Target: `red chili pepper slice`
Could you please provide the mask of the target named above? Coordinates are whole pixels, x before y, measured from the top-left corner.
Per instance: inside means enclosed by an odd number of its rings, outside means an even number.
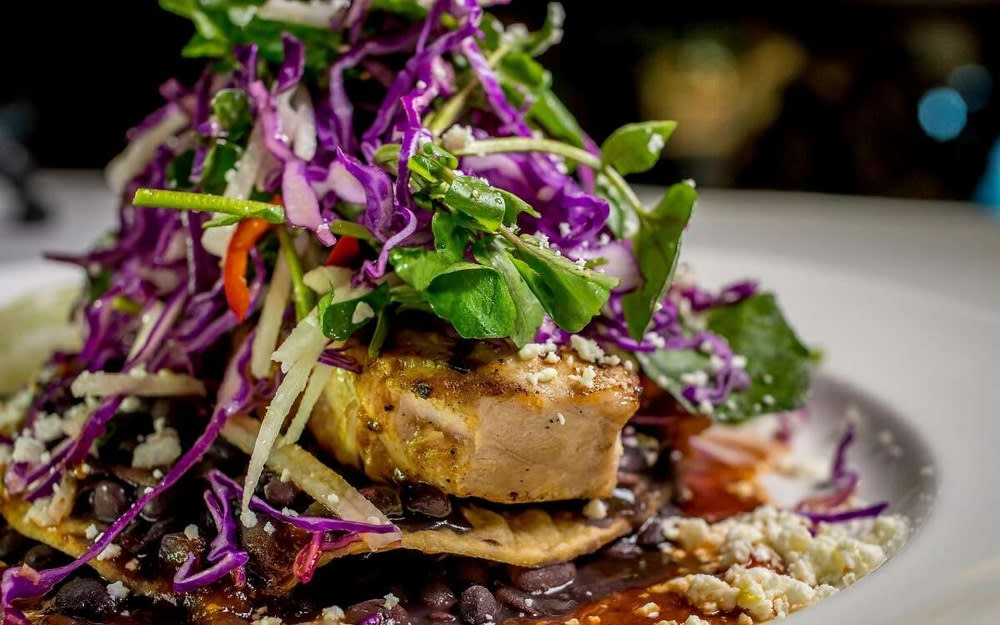
[[[234,313],[239,321],[243,321],[246,316],[250,306],[250,293],[246,279],[246,275],[249,253],[255,246],[259,239],[271,228],[272,224],[262,218],[247,218],[239,222],[228,246],[223,265],[223,282],[225,297],[230,308]]]
[[[325,262],[325,265],[331,266],[348,266],[360,255],[360,245],[358,239],[348,236],[341,236],[337,241],[331,250]]]

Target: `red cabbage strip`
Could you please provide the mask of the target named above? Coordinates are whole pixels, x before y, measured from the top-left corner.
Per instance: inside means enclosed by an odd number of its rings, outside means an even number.
[[[237,46],[234,51],[234,54],[239,66],[234,74],[234,80],[236,85],[246,90],[251,83],[257,81],[257,74],[259,51],[257,44],[250,44]]]
[[[423,23],[416,45],[416,52],[420,52],[424,50],[428,39],[434,27],[440,24],[441,17],[444,13],[452,4],[452,0],[436,0],[431,7],[426,18]]]
[[[355,373],[362,373],[362,368],[358,362],[349,356],[345,355],[342,351],[334,349],[327,349],[318,357],[318,362],[325,365],[346,370]]]
[[[375,55],[382,56],[403,51],[413,45],[419,35],[419,28],[413,28],[399,35],[375,40],[369,40],[341,55],[329,70],[329,100],[333,133],[336,144],[323,146],[327,149],[340,148],[349,153],[354,153],[357,147],[353,131],[353,117],[354,107],[347,95],[344,80],[344,71],[354,67],[364,58]]]
[[[746,280],[734,283],[724,288],[716,295],[695,285],[687,286],[681,290],[681,296],[689,301],[692,311],[701,312],[717,306],[736,304],[756,294],[760,288],[755,280]]]
[[[189,450],[184,453],[167,473],[159,484],[146,490],[130,507],[127,511],[102,533],[86,552],[69,564],[48,570],[36,571],[25,565],[10,568],[4,571],[0,585],[0,604],[3,610],[3,622],[7,625],[30,625],[27,616],[13,605],[15,601],[39,597],[51,591],[53,587],[99,554],[119,536],[148,503],[172,486],[200,461],[217,437],[229,417],[245,409],[252,399],[252,389],[247,372],[251,353],[252,331],[230,361],[224,376],[218,395],[216,408],[205,429]]]
[[[287,32],[282,32],[281,37],[283,48],[283,61],[276,78],[275,93],[284,93],[297,85],[303,76],[305,65],[305,48],[301,41]]]
[[[888,506],[888,502],[881,502],[866,507],[835,513],[819,513],[798,511],[798,513],[806,517],[814,523],[839,523],[864,518],[870,518],[879,516]]]
[[[487,100],[503,124],[499,130],[503,133],[508,133],[523,136],[531,136],[531,130],[524,121],[523,117],[510,103],[504,94],[497,77],[475,40],[470,38],[462,42],[461,47],[462,54],[466,57],[482,86]]]
[[[270,153],[276,158],[283,163],[295,158],[287,142],[288,138],[282,131],[280,124],[280,119],[270,93],[261,80],[256,80],[248,86],[248,92],[253,100],[257,110],[258,117],[262,125],[264,142]]]
[[[214,469],[209,475],[210,489],[204,493],[204,500],[218,532],[216,537],[212,540],[207,560],[213,564],[200,572],[191,573],[198,557],[191,553],[173,577],[173,587],[175,592],[185,592],[211,584],[233,572],[236,587],[244,586],[246,580],[245,565],[249,560],[249,554],[240,549],[229,495],[224,486],[213,479]]]
[[[428,66],[434,59],[458,48],[462,41],[479,34],[478,26],[482,12],[478,7],[470,12],[464,23],[457,30],[446,33],[409,59],[386,94],[371,127],[362,136],[362,150],[369,159],[378,146],[378,140],[390,127],[394,113],[402,98],[411,88],[422,68]]]
[[[854,424],[849,424],[846,430],[837,445],[832,462],[831,471],[831,490],[828,494],[809,497],[802,500],[795,507],[796,511],[804,514],[809,513],[832,510],[844,504],[856,493],[860,480],[860,476],[856,471],[847,468],[846,454],[855,438],[856,432]]]
[[[421,123],[421,116],[423,112],[439,94],[439,89],[428,66],[428,71],[422,73],[422,77],[417,83],[417,88],[401,99],[407,122],[402,141],[397,165],[398,172],[395,188],[394,204],[397,210],[410,207],[411,203],[409,165],[409,159],[415,155],[421,137],[431,140]]]

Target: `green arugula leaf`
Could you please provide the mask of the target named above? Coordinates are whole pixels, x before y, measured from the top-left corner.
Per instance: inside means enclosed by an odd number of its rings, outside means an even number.
[[[390,299],[390,293],[388,285],[382,284],[373,290],[360,297],[342,301],[336,301],[338,295],[332,291],[324,295],[318,303],[318,314],[322,330],[325,336],[334,340],[345,340],[381,314],[389,303]]]
[[[221,90],[213,96],[211,103],[212,114],[222,129],[226,131],[229,141],[238,141],[248,133],[253,123],[253,115],[249,96],[243,90],[230,88]]]
[[[514,328],[510,338],[519,348],[533,341],[544,318],[544,309],[515,265],[508,253],[496,238],[484,237],[478,241],[474,249],[476,258],[483,264],[493,267],[503,278],[515,304],[516,312]]]
[[[535,98],[529,110],[528,116],[554,138],[578,147],[584,147],[583,131],[575,117],[552,90],[547,88],[540,90],[534,94]]]
[[[398,14],[411,19],[421,19],[425,17],[427,13],[426,7],[416,0],[371,0],[370,6],[370,10],[375,11],[375,10]]]
[[[485,232],[494,232],[502,225],[506,211],[506,201],[499,191],[482,179],[471,176],[459,175],[454,177],[442,200],[449,208],[469,216],[477,222]]]
[[[429,250],[421,248],[394,248],[390,253],[389,259],[397,275],[405,282],[418,291],[424,291],[435,277],[448,270],[453,263],[450,259],[434,250]]]
[[[747,358],[747,371],[751,377],[751,386],[743,391],[732,393],[726,403],[716,407],[711,416],[722,422],[739,422],[755,416],[797,409],[804,403],[809,388],[810,370],[809,352],[787,322],[772,293],[756,295],[737,304],[713,308],[706,313],[706,329],[727,340],[734,353]],[[680,381],[681,374],[706,370],[710,363],[704,353],[692,351],[660,350],[651,354],[636,354],[644,371],[690,411],[697,412],[682,396],[683,385]]]
[[[503,225],[508,226],[515,224],[520,214],[525,213],[538,219],[542,215],[529,204],[517,196],[503,189],[496,189],[503,199],[504,203],[504,208]]]
[[[651,121],[625,125],[613,132],[601,146],[601,156],[603,164],[613,167],[622,175],[645,172],[653,167],[659,159],[664,145],[676,127],[676,121]]]
[[[690,218],[697,195],[693,187],[685,183],[679,183],[671,186],[653,211],[638,213],[639,229],[633,240],[633,250],[644,281],[642,286],[623,297],[623,309],[629,333],[635,340],[641,340],[658,303],[662,301],[670,285],[680,252],[681,237]]]
[[[467,338],[507,338],[514,333],[517,314],[517,308],[501,275],[491,268],[471,263],[456,263],[432,280],[425,293],[427,301],[434,313],[451,323],[460,336]]]
[[[578,332],[597,314],[607,301],[611,290],[620,282],[616,278],[582,267],[540,245],[537,239],[525,236],[521,237],[505,236],[506,240],[513,245],[513,263],[543,307],[556,324],[570,332]]]
[[[435,249],[441,256],[451,262],[458,262],[462,260],[471,234],[463,225],[456,215],[446,212],[436,212],[432,219],[432,232],[434,237]]]
[[[502,78],[510,82],[518,83],[533,93],[551,86],[551,74],[544,67],[525,52],[513,51],[508,53],[500,60],[499,68]]]

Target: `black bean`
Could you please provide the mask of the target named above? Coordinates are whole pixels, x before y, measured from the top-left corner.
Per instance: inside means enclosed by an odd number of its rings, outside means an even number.
[[[263,489],[265,498],[270,502],[276,506],[281,507],[289,506],[293,501],[297,494],[296,488],[289,482],[285,482],[276,477],[272,477],[265,485]]]
[[[479,585],[469,586],[462,594],[459,603],[459,614],[463,622],[469,625],[483,625],[497,621],[499,609],[496,599],[488,589]]]
[[[161,493],[146,504],[143,508],[140,514],[146,520],[152,522],[158,521],[166,515],[171,507],[172,501],[174,496],[172,490],[168,490]]]
[[[61,587],[52,599],[52,606],[55,612],[62,614],[74,615],[95,620],[114,609],[114,600],[107,592],[106,585],[93,578],[77,578],[68,582]]]
[[[387,516],[397,518],[402,515],[403,509],[399,494],[396,489],[384,486],[373,486],[360,489],[361,494]]]
[[[643,552],[641,548],[635,542],[628,538],[623,538],[615,542],[604,551],[605,556],[611,558],[624,560],[625,559],[632,559],[640,556]]]
[[[125,490],[119,483],[109,480],[100,480],[95,486],[90,495],[90,501],[95,518],[101,522],[110,523],[114,522],[127,510],[129,503]]]
[[[663,529],[661,518],[653,517],[645,522],[636,535],[636,543],[641,546],[645,547],[657,545],[665,541],[662,531]]]
[[[359,625],[408,625],[410,621],[409,615],[401,605],[397,604],[390,608],[385,607],[385,598],[377,598],[361,602],[350,607],[345,610],[344,622]]]
[[[439,489],[428,484],[408,484],[405,493],[405,500],[404,504],[407,510],[433,518],[446,518],[451,514],[452,508],[450,498]]]
[[[26,545],[27,541],[24,537],[15,530],[9,527],[4,527],[0,529],[0,560],[11,560],[15,558]]]
[[[536,616],[540,614],[538,602],[539,600],[521,591],[508,586],[500,586],[496,592],[496,599],[517,611],[530,616]]]
[[[40,544],[34,546],[27,550],[24,557],[24,563],[34,569],[39,570],[49,568],[54,565],[59,557],[59,552],[46,545]]]
[[[457,601],[457,597],[443,578],[435,578],[428,583],[424,588],[421,594],[421,600],[429,609],[440,611],[446,611],[451,609]]]
[[[576,573],[576,569],[572,561],[533,569],[515,569],[511,571],[511,578],[514,585],[525,592],[534,593],[542,593],[565,585],[574,580]]]
[[[428,616],[431,621],[435,623],[454,623],[459,619],[454,615],[447,612],[433,611],[435,612],[430,612]]]
[[[476,584],[483,585],[489,582],[489,574],[488,565],[481,560],[463,559],[456,563],[454,572],[457,580],[464,584]]]
[[[177,569],[187,560],[190,555],[198,555],[200,552],[200,546],[198,542],[189,538],[183,533],[171,533],[163,536],[159,546],[158,557],[161,563],[171,569]]]

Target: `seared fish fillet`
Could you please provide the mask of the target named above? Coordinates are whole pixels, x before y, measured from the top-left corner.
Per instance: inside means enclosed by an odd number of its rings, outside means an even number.
[[[620,431],[638,408],[639,383],[636,375],[622,366],[601,366],[581,361],[570,349],[561,353],[559,362],[520,358],[514,348],[502,342],[457,340],[435,332],[401,329],[376,359],[368,363],[365,349],[358,347],[350,354],[365,365],[360,375],[336,369],[309,426],[319,443],[343,464],[363,470],[371,479],[384,482],[400,479],[431,484],[450,494],[505,503],[551,501],[609,496],[614,487],[621,450]]]

